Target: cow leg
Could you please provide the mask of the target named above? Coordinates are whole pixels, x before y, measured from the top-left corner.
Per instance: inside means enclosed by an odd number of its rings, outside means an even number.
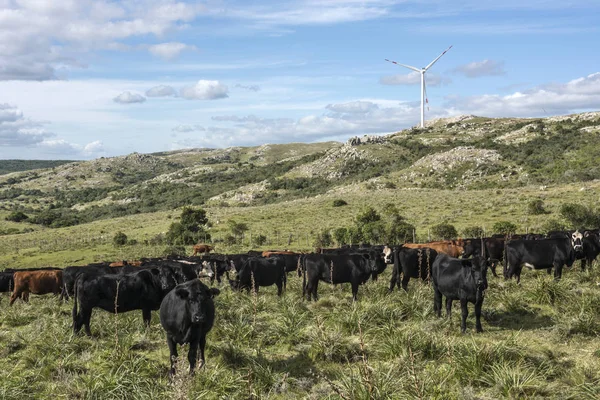
[[[435,284],[434,285],[434,311],[437,317],[441,317],[441,312],[442,294],[439,290]]]
[[[167,343],[169,348],[170,356],[170,371],[169,373],[171,377],[175,374],[178,355],[177,350],[177,344],[174,339],[170,336],[167,336]]]
[[[481,301],[475,303],[475,307],[476,325],[476,331],[479,333],[483,332],[483,331],[480,318],[481,318],[481,312],[483,300],[479,300]]]
[[[282,280],[278,280],[276,283],[277,289],[277,295],[280,296],[282,295],[283,288],[283,284]]]
[[[584,271],[585,271],[586,265],[586,260],[585,258],[581,260],[581,270]],[[591,263],[590,264],[591,266]]]
[[[353,301],[357,301],[357,295],[359,287],[359,283],[357,282],[352,282],[351,285],[352,289],[352,293]]]
[[[189,348],[188,356],[188,360],[190,365],[190,375],[194,375],[194,370],[196,365],[198,348],[199,346],[199,342],[197,338],[193,339],[195,340],[190,341]]]
[[[22,300],[27,303],[29,302],[29,292],[30,291],[26,290],[22,293],[21,298]]]
[[[557,281],[561,279],[563,266],[562,264],[555,264],[554,266],[555,270],[554,275],[554,280]]]
[[[20,297],[20,291],[16,290],[14,290],[10,298],[9,305],[12,306],[15,300]]]
[[[452,299],[446,297],[446,313],[447,318],[449,318],[451,317],[452,305]]]
[[[468,303],[466,299],[460,299],[462,316],[461,323],[461,333],[465,333],[466,331],[466,322],[468,315]]]
[[[408,284],[410,280],[410,276],[408,274],[404,274],[402,278],[402,287],[407,293],[408,289]]]
[[[143,309],[142,312],[143,319],[145,327],[149,327],[150,326],[151,318],[151,309]]]
[[[199,341],[200,359],[200,361],[199,368],[203,368],[205,364],[205,355],[206,337],[206,333],[201,333]]]
[[[548,275],[551,275],[552,271],[552,268],[548,268],[546,271]]]
[[[312,287],[312,294],[314,301],[318,301],[318,296],[317,292],[318,288],[318,278],[314,283]]]
[[[86,335],[88,336],[92,336],[90,328],[90,322],[91,318],[92,310],[82,310],[82,321]]]
[[[497,278],[498,276],[496,272],[496,268],[497,264],[495,261],[491,263],[491,269],[493,276]]]
[[[394,268],[392,272],[391,280],[390,281],[389,292],[392,292],[394,288],[398,281],[398,272],[396,268]]]

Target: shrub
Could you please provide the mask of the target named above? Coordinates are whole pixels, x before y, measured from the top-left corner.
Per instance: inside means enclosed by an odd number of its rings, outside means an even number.
[[[348,229],[344,227],[342,227],[334,230],[333,235],[333,237],[338,247],[340,247],[345,244],[347,244],[348,233]]]
[[[195,209],[188,207],[184,207],[181,214],[180,222],[172,222],[165,237],[167,242],[172,245],[176,244],[183,245],[189,245],[197,243],[199,240],[208,241],[211,235],[206,232],[205,227],[208,223],[205,210],[201,209]]]
[[[510,235],[515,234],[517,230],[517,226],[513,223],[508,221],[498,221],[493,225],[492,229],[495,234]]]
[[[361,231],[363,240],[368,243],[373,244],[378,244],[382,242],[386,236],[386,228],[383,221],[374,221],[365,224],[361,227]]]
[[[386,233],[385,242],[388,244],[399,244],[413,241],[413,234],[416,228],[411,224],[407,222],[401,220],[399,221],[394,221],[388,225],[388,228]]]
[[[263,246],[267,241],[267,237],[264,235],[260,234],[257,236],[253,236],[252,241],[255,246]]]
[[[561,206],[560,211],[560,215],[569,223],[572,228],[589,227],[596,227],[600,225],[600,215],[593,210],[580,204],[566,203]]]
[[[543,200],[539,199],[536,199],[529,202],[527,207],[527,211],[529,215],[539,215],[548,214],[549,212],[544,208],[544,204]]]
[[[558,220],[554,219],[548,219],[541,227],[541,232],[543,233],[547,233],[553,231],[559,231],[566,230],[566,225],[562,222]]]
[[[478,238],[483,237],[485,233],[483,228],[478,226],[473,226],[463,229],[462,233],[463,237],[468,238]]]
[[[456,228],[452,225],[447,223],[443,223],[436,225],[431,228],[431,234],[435,237],[445,240],[453,239],[457,237],[458,235]]]
[[[355,217],[355,221],[358,227],[372,222],[376,222],[381,220],[381,216],[374,208],[369,206],[364,209]]]
[[[166,257],[176,257],[185,256],[186,254],[185,248],[182,246],[171,245],[166,247],[165,247],[163,251],[163,256]]]
[[[27,220],[29,218],[27,215],[20,211],[15,211],[17,212],[13,212],[10,214],[5,218],[7,221],[20,222]]]
[[[344,206],[348,204],[345,200],[341,199],[337,199],[333,201],[333,207],[339,207]]]
[[[127,235],[122,232],[118,232],[114,235],[113,240],[113,244],[116,246],[123,246],[127,244],[127,239],[128,241]]]
[[[235,236],[240,236],[244,234],[244,232],[248,231],[249,229],[246,223],[237,223],[237,222],[233,220],[229,220],[228,223],[231,233]]]
[[[231,246],[236,245],[238,241],[237,241],[236,237],[230,234],[229,234],[224,237],[224,243],[229,246]]]
[[[331,234],[326,228],[319,233],[317,235],[314,245],[316,247],[321,247],[319,248],[327,247],[331,246],[332,242],[333,242]]]

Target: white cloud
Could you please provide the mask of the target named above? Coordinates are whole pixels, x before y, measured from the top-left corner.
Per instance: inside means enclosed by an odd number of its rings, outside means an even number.
[[[183,43],[175,42],[168,42],[149,46],[148,49],[151,54],[157,57],[161,58],[165,60],[171,60],[179,56],[182,51],[187,50],[194,50],[198,49],[195,46],[187,45]]]
[[[78,68],[82,66],[81,58],[86,56],[90,51],[128,47],[121,42],[127,38],[150,36],[161,37],[171,30],[175,29],[195,19],[203,9],[203,6],[175,0],[146,0],[115,2],[88,0],[20,1],[5,1],[0,3],[0,80],[43,80],[56,79],[58,68]]]
[[[104,146],[103,142],[102,142],[98,140],[89,143],[83,147],[83,152],[91,155],[104,152]]]
[[[462,74],[469,78],[475,78],[485,76],[493,76],[504,75],[506,72],[504,68],[504,62],[486,59],[485,60],[476,62],[472,62],[467,64],[456,67],[452,71],[456,73]]]
[[[584,110],[595,110],[600,109],[600,71],[593,74],[564,83],[551,84],[539,86],[532,89],[503,96],[492,94],[476,96],[450,98],[447,103],[448,109],[455,113],[468,113],[491,117],[504,116],[528,117],[547,114],[551,115],[572,113]]]
[[[147,97],[163,97],[176,96],[177,94],[176,90],[172,87],[170,86],[160,85],[151,88],[145,92]]]
[[[184,125],[179,125],[173,128],[172,131],[174,132],[183,133],[187,133],[197,131],[205,131],[205,128],[199,125],[188,125],[182,124]]]
[[[181,89],[180,94],[183,98],[190,100],[212,100],[226,98],[228,97],[228,87],[218,81],[200,80],[194,85],[185,87]]]
[[[133,93],[129,91],[125,91],[113,99],[114,102],[118,103],[123,104],[142,103],[146,101],[145,97],[137,93]]]
[[[260,87],[257,85],[247,85],[237,84],[233,87],[244,89],[251,91],[256,92],[260,91]]]
[[[380,83],[384,85],[415,85],[420,84],[421,80],[421,74],[415,71],[407,74],[402,74],[387,76],[385,76],[380,79]],[[441,76],[431,72],[427,72],[425,75],[426,86],[439,86],[443,84],[447,84],[451,82],[450,78],[441,77]]]
[[[338,104],[330,104],[326,106],[327,109],[337,113],[363,114],[373,111],[379,108],[377,104],[367,101],[356,101],[352,102]]]
[[[33,146],[40,143],[49,138],[56,134],[46,131],[42,124],[25,118],[22,111],[16,107],[8,104],[0,104],[0,146],[14,147],[29,146]]]

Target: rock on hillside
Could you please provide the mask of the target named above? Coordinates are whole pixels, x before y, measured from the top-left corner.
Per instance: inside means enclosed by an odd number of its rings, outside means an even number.
[[[321,177],[328,179],[339,179],[346,175],[344,167],[355,161],[366,160],[377,162],[378,160],[365,151],[346,143],[345,145],[328,150],[323,157],[313,162],[302,165],[293,169],[288,175],[292,176]]]

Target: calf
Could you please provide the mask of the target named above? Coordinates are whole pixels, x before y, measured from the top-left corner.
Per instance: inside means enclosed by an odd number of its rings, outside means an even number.
[[[252,257],[247,260],[238,273],[235,280],[229,280],[230,285],[234,289],[240,290],[245,289],[249,292],[251,287],[257,294],[260,286],[270,286],[274,284],[277,286],[277,290],[278,296],[281,296],[283,288],[286,282],[285,260],[279,257],[263,258]]]
[[[84,325],[87,336],[91,336],[90,321],[93,308],[99,308],[112,313],[119,313],[141,309],[144,322],[148,327],[150,323],[152,310],[158,310],[164,297],[177,283],[173,274],[169,269],[150,268],[141,270],[132,274],[120,275],[115,274],[105,275],[94,273],[83,273],[76,279],[74,304],[72,313],[73,321],[73,330],[76,335]]]
[[[587,264],[591,268],[593,263],[597,257],[600,253],[600,235],[589,231],[585,232],[583,240],[583,248],[581,254],[581,263],[581,269],[585,270]]]
[[[194,374],[194,370],[196,365],[198,348],[200,349],[201,368],[205,362],[204,354],[206,342],[206,336],[213,326],[215,314],[213,298],[221,292],[216,288],[209,288],[197,279],[176,286],[176,288],[168,293],[161,302],[159,311],[161,324],[166,332],[171,364],[170,375],[174,376],[177,357],[177,344],[189,343],[188,359],[190,366],[190,374]]]
[[[429,281],[431,276],[431,270],[433,263],[439,253],[432,249],[427,248],[411,249],[401,246],[392,250],[388,247],[384,248],[385,262],[389,263],[393,261],[394,266],[390,283],[389,290],[391,292],[396,284],[400,289],[400,275],[402,275],[402,288],[407,292],[407,286],[411,278],[420,278],[425,281]]]
[[[519,282],[523,264],[533,269],[548,269],[555,268],[554,276],[557,281],[561,278],[563,266],[571,267],[576,259],[576,253],[583,251],[582,234],[577,231],[571,234],[570,238],[561,238],[538,240],[514,240],[506,243],[506,257],[504,269],[504,275],[506,280],[516,276],[518,284]]]
[[[460,300],[462,314],[461,327],[461,332],[465,334],[466,328],[466,321],[468,314],[468,302],[474,303],[475,307],[476,325],[477,332],[483,332],[480,319],[482,305],[484,298],[484,292],[487,288],[487,265],[484,259],[478,256],[471,259],[462,259],[452,258],[444,254],[439,254],[432,266],[432,273],[434,293],[434,310],[439,318],[441,313],[442,296],[446,296],[446,308],[447,316],[450,317],[452,306],[452,300]]]
[[[41,270],[37,271],[22,271],[14,272],[13,276],[14,284],[14,289],[10,299],[10,305],[12,305],[17,298],[20,297],[26,302],[28,302],[30,293],[41,295],[42,294],[52,293],[57,295],[61,294],[62,288],[62,271],[58,270]]]

